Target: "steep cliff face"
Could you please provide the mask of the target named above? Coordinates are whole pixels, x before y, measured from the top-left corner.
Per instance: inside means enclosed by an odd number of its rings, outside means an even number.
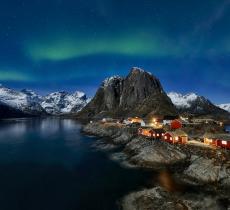
[[[150,114],[177,115],[176,110],[174,106],[169,98],[165,93],[161,85],[159,80],[151,74],[139,68],[133,67],[130,72],[126,78],[122,78],[118,76],[108,78],[102,83],[95,96],[89,104],[80,112],[78,116],[83,118],[92,117],[118,117],[133,116],[135,115],[144,117]]]

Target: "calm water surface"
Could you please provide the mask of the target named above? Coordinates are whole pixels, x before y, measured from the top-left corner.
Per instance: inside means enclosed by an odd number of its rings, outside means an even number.
[[[86,210],[90,209],[101,210],[109,210],[118,209],[116,202],[124,195],[133,190],[136,190],[147,185],[148,178],[152,176],[148,172],[132,169],[125,169],[109,159],[106,153],[95,151],[91,146],[95,138],[85,136],[80,133],[81,125],[74,121],[67,119],[63,120],[50,118],[51,119],[25,119],[5,121],[0,121],[0,210]]]
[[[226,125],[225,128],[226,131],[230,132],[230,125]]]

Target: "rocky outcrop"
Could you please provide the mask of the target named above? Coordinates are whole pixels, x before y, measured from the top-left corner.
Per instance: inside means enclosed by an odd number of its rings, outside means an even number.
[[[151,141],[145,138],[141,137],[137,137],[127,144],[125,148],[125,152],[130,154],[129,162],[133,163],[141,167],[150,168],[161,168],[167,166],[173,165],[179,163],[181,164],[186,161],[187,157],[185,153],[184,153],[178,149],[177,150],[174,146],[167,143],[159,140]]]
[[[209,183],[219,183],[224,186],[230,186],[230,163],[222,163],[218,162],[214,159],[208,159],[201,157],[196,156],[192,156],[191,160],[191,164],[188,168],[184,173],[187,176],[191,178],[200,182]]]
[[[84,132],[88,134],[95,135],[101,137],[109,137],[112,143],[117,144],[125,144],[129,142],[135,135],[136,133],[136,129],[128,128],[124,127],[120,127],[114,123],[108,123],[104,124],[100,123],[90,123],[83,127],[83,132]]]
[[[224,204],[220,202],[225,196],[216,195],[216,196],[204,194],[198,192],[193,194],[187,193],[183,194],[173,193],[173,194],[166,191],[160,187],[156,187],[151,189],[146,189],[136,192],[131,193],[123,198],[121,204],[123,210],[148,210],[152,209],[163,210],[191,210],[195,209],[204,210],[210,209],[215,210],[224,209],[228,209],[229,205]]]
[[[128,128],[124,126],[120,126],[115,123],[108,123],[104,124],[100,123],[89,123],[88,125],[84,126],[83,131],[89,134],[94,135],[101,137],[109,137],[109,141],[115,144],[126,144],[125,148],[123,152],[127,154],[127,161],[134,165],[139,167],[150,168],[161,168],[179,163],[184,163],[188,157],[180,149],[176,149],[174,146],[169,144],[165,142],[154,140],[156,141],[151,141],[145,138],[137,136],[137,128]]]
[[[164,91],[159,80],[154,76],[152,74],[142,70],[142,69],[134,67],[126,78],[122,78],[118,76],[112,77],[107,79],[102,83],[95,96],[91,101],[78,115],[79,118],[89,118],[112,117],[139,116],[144,116],[157,114],[160,115],[176,115],[177,113],[175,108],[171,101],[167,95]]]

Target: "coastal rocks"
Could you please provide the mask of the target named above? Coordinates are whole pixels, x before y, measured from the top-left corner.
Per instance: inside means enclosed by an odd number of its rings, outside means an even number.
[[[230,164],[224,164],[218,163],[213,159],[207,159],[202,157],[192,156],[191,161],[191,165],[185,170],[184,174],[190,178],[191,178],[200,182],[209,183],[219,183],[226,186],[230,186]]]
[[[139,137],[134,139],[129,143],[127,144],[124,151],[127,153],[129,153],[131,157],[130,157],[129,161],[141,167],[150,168],[159,168],[164,167],[169,165],[173,165],[178,163],[182,163],[186,160],[187,156],[183,152],[169,144],[161,141],[156,140],[154,141],[146,140],[145,138]]]
[[[132,128],[128,128],[120,126],[119,126],[115,123],[108,123],[104,124],[100,123],[90,123],[85,126],[84,125],[83,131],[86,133],[101,137],[109,137],[112,143],[117,144],[125,144],[129,142],[133,137],[135,132]]]
[[[104,140],[104,143],[112,143],[116,145],[125,145],[123,152],[127,155],[127,160],[130,164],[135,165],[139,167],[152,168],[159,168],[180,163],[184,163],[187,159],[187,155],[178,148],[165,142],[157,140],[149,140],[143,137],[137,137],[136,133],[136,129],[120,126],[115,123],[104,123],[106,124],[98,123],[90,123],[83,127],[83,131],[89,134],[94,135],[101,137],[110,137]]]
[[[166,191],[160,187],[156,187],[154,188],[141,190],[143,191],[134,192],[126,196],[122,199],[121,204],[123,210],[148,210],[152,209],[163,210],[167,209],[168,210],[190,210],[197,209],[202,210],[213,209],[211,210],[228,209],[223,207],[219,201],[218,203],[219,199],[215,196],[204,195],[199,193],[193,194],[188,193],[183,195],[178,193],[176,194],[172,194]]]

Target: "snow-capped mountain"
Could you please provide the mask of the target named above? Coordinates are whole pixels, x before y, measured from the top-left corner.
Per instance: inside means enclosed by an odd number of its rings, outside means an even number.
[[[192,103],[197,100],[199,96],[198,95],[194,93],[190,93],[185,95],[183,95],[179,93],[174,92],[170,92],[169,94],[168,92],[168,95],[173,103],[177,108],[187,108],[191,107]]]
[[[226,111],[230,112],[230,103],[228,104],[224,104],[216,105],[222,109],[226,110]]]
[[[75,93],[71,94],[64,92],[58,92],[52,93],[44,97],[35,93],[34,91],[26,89],[19,91],[14,90],[0,85],[0,108],[1,106],[0,114],[0,118],[9,116],[9,117],[13,116],[14,117],[21,116],[19,117],[26,116],[34,116],[39,115],[54,114],[75,113],[81,110],[89,101],[89,100],[83,92],[76,91]]]
[[[194,93],[185,94],[185,95],[179,93],[173,92],[169,92],[168,95],[173,103],[177,108],[180,114],[181,113],[186,113],[194,115],[213,115],[217,116],[222,115],[226,115],[227,112],[224,110],[220,108],[215,105],[210,101],[206,98],[202,96],[200,96]]]
[[[25,94],[30,98],[32,98],[30,99],[39,103],[41,103],[44,99],[44,97],[40,95],[39,95],[33,91],[28,89],[22,89],[21,92]]]
[[[29,91],[27,90],[20,91],[16,91],[6,87],[3,87],[1,84],[0,89],[0,103],[8,106],[14,109],[21,111],[26,114],[36,115],[43,114],[45,113],[44,109],[41,106],[38,100],[37,101],[38,95],[37,97],[35,93],[33,93],[33,96],[29,94]]]
[[[45,97],[41,104],[41,106],[45,109],[47,113],[52,114],[72,113],[75,113],[81,110],[89,101],[89,100],[83,92],[76,91],[75,93],[71,94],[70,94],[66,92],[55,92],[50,94]]]

